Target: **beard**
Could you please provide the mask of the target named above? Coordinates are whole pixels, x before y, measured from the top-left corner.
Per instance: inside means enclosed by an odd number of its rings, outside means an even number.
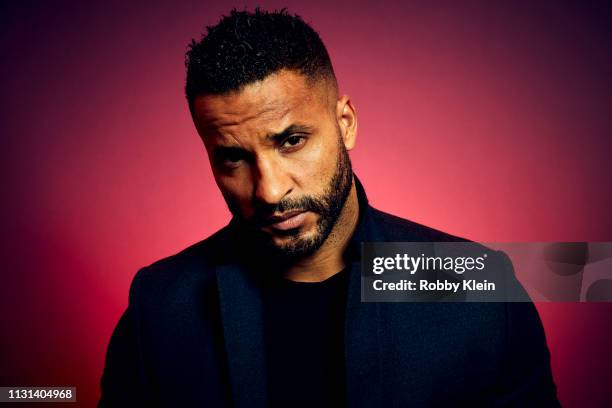
[[[324,193],[320,196],[307,195],[299,198],[289,198],[281,200],[278,204],[265,207],[257,207],[254,215],[251,219],[246,220],[240,216],[238,211],[230,209],[242,232],[255,253],[262,253],[274,257],[277,262],[285,263],[311,255],[319,249],[330,235],[339,218],[347,200],[352,186],[352,168],[348,152],[341,139],[339,139],[339,152],[336,165],[335,172],[327,183]],[[315,232],[306,238],[301,236],[300,228],[280,232],[288,239],[282,244],[275,243],[271,235],[261,230],[272,213],[282,213],[293,210],[308,211],[319,215],[315,228]]]

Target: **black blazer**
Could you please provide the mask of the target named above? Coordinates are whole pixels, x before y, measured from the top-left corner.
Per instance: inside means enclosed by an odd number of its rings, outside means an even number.
[[[357,255],[359,242],[454,241],[461,239],[379,211],[369,206],[361,184],[357,181],[361,218],[348,251],[353,253],[345,322],[346,398],[350,407],[492,406],[533,407],[558,406],[543,329],[533,303],[361,303],[360,298],[360,270]],[[131,406],[208,407],[265,407],[267,403],[266,371],[263,342],[262,302],[257,275],[247,260],[253,260],[231,224],[205,240],[140,270],[136,275],[130,288],[129,303],[111,338],[101,383],[102,393],[99,407]]]

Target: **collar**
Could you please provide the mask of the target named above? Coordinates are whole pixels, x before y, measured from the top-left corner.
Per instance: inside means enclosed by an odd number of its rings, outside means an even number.
[[[374,231],[372,227],[372,215],[373,209],[370,205],[364,188],[362,184],[355,174],[353,176],[355,181],[359,210],[359,216],[357,225],[344,254],[347,263],[358,262],[361,260],[361,243],[373,240]]]

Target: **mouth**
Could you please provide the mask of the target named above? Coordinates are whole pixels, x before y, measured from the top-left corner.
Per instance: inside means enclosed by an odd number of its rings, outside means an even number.
[[[267,227],[276,230],[285,231],[297,228],[301,226],[304,222],[306,217],[306,211],[300,210],[294,210],[278,216],[272,216],[268,218],[267,223]]]

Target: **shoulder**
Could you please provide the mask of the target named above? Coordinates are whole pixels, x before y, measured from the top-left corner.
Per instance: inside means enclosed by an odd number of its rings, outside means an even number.
[[[370,219],[374,226],[384,237],[386,241],[425,242],[467,242],[465,238],[452,235],[444,232],[412,221],[369,207],[368,211]]]
[[[167,295],[171,291],[190,286],[208,286],[214,282],[215,270],[215,265],[221,261],[229,245],[230,235],[229,228],[225,227],[211,236],[188,247],[175,254],[168,256],[140,269],[135,275],[130,288],[130,304],[136,297],[141,298],[159,299]]]
[[[378,241],[387,242],[420,242],[443,243],[462,243],[457,246],[449,246],[443,245],[438,247],[437,251],[446,251],[451,249],[460,249],[463,256],[478,256],[487,252],[487,271],[491,278],[503,283],[506,291],[506,298],[516,301],[528,301],[528,296],[520,284],[516,279],[512,262],[508,255],[502,251],[493,249],[482,243],[476,242],[435,229],[370,207],[369,212],[371,227],[377,230],[376,236],[382,237]]]

